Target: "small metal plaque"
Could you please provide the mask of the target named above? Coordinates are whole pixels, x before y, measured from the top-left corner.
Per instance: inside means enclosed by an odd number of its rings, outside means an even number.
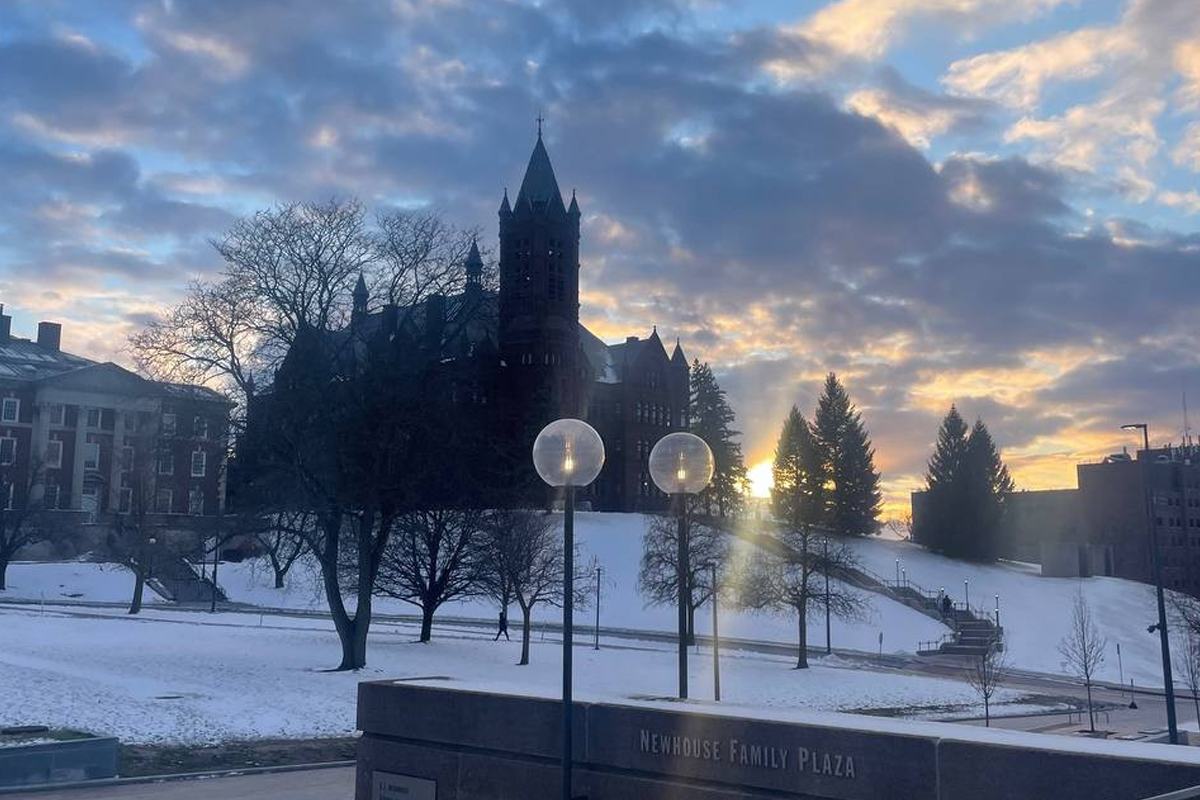
[[[405,775],[375,770],[372,774],[372,787],[371,800],[436,800],[437,792],[437,786],[436,781]]]

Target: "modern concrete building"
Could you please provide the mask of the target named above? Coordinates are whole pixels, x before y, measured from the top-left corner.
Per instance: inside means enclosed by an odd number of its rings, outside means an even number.
[[[1200,446],[1189,445],[1138,451],[1135,456],[1117,452],[1096,463],[1077,464],[1077,488],[1016,492],[1008,497],[1007,515],[1000,539],[1001,557],[1041,564],[1043,575],[1062,577],[1106,575],[1153,583],[1150,518],[1156,531],[1162,557],[1164,586],[1200,597]],[[919,529],[918,519],[928,512],[923,491],[911,494],[914,528]],[[1148,497],[1152,514],[1146,513]]]

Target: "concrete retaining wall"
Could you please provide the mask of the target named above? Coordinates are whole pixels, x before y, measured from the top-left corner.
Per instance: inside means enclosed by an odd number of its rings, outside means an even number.
[[[578,703],[575,716],[575,795],[596,800],[643,798],[730,800],[737,798],[773,798],[857,800],[1135,800],[1200,783],[1200,754],[1179,750],[1180,760],[1162,756],[1173,752],[1155,745],[1127,745],[1102,752],[1072,752],[1073,740],[1062,740],[1062,749],[1034,747],[1015,746],[998,733],[997,742],[961,740],[927,733],[944,727],[913,724],[914,733],[878,732],[853,725],[801,724],[618,705]],[[358,752],[357,800],[534,800],[558,797],[559,702],[385,682],[359,684],[358,724],[363,733]],[[976,739],[990,735],[967,729]]]
[[[0,748],[0,788],[35,785],[114,777],[117,773],[117,756],[118,740],[114,738],[85,738],[79,739]]]

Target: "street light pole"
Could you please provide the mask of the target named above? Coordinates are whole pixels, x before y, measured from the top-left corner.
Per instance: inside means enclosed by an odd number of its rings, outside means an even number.
[[[830,594],[829,560],[828,557],[828,537],[823,538],[824,548],[823,547],[825,592],[824,596],[825,608],[826,650],[827,654],[832,654],[831,637]]]
[[[688,528],[686,516],[686,495],[679,493],[674,498],[679,505],[677,536],[677,578],[678,600],[678,682],[680,699],[687,699],[688,695],[687,623],[687,614],[689,602],[688,593],[688,558],[689,554],[688,539]]]
[[[714,700],[719,702],[721,698],[720,691],[719,633],[718,626],[718,599],[717,566],[715,562],[710,562],[711,577],[712,620],[714,692]]]
[[[573,732],[573,687],[572,683],[574,572],[574,516],[576,487],[589,485],[598,475],[604,463],[604,446],[599,434],[587,423],[576,419],[561,419],[550,423],[538,434],[533,447],[533,461],[539,476],[550,486],[563,489],[564,504],[563,607],[561,800],[572,800]]]
[[[1148,424],[1144,423],[1121,425],[1122,430],[1140,429],[1143,434],[1144,445],[1142,462],[1146,519],[1149,529],[1153,572],[1156,591],[1158,618],[1157,628],[1159,633],[1163,671],[1164,688],[1166,697],[1169,743],[1178,744],[1178,735],[1170,651],[1159,548],[1157,527],[1153,509],[1148,432]]]
[[[596,611],[594,641],[594,650],[599,650],[599,635],[600,613],[600,605],[601,597],[600,586],[602,571],[602,567],[596,566]]]

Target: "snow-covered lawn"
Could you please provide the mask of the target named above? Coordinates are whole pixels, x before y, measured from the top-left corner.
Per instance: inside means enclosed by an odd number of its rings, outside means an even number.
[[[581,564],[598,564],[602,569],[601,626],[608,627],[670,632],[677,627],[675,607],[661,606],[646,607],[637,587],[645,521],[643,515],[586,513],[576,516],[576,537],[581,549]],[[879,632],[884,632],[883,652],[914,652],[918,641],[935,639],[949,630],[938,622],[888,598],[870,593],[862,593],[870,605],[866,618],[851,622],[833,621],[832,639],[834,647],[875,652],[879,650]],[[285,589],[273,589],[273,575],[264,561],[221,565],[218,570],[218,581],[230,600],[268,607],[324,611],[326,607],[320,580],[311,564],[299,562],[288,577]],[[794,644],[798,639],[796,616],[746,613],[722,607],[720,621],[722,636]],[[437,616],[496,620],[498,605],[487,599],[470,599],[445,604]],[[380,613],[417,614],[416,606],[380,597],[373,606]],[[589,628],[595,622],[595,606],[576,610],[576,625]],[[810,626],[810,646],[825,645],[824,620]],[[535,620],[561,620],[561,611],[544,605],[534,611]],[[698,612],[697,630],[705,634],[711,629],[711,613],[707,607]],[[750,546],[737,541],[733,558],[741,557]],[[518,621],[519,611],[514,604],[509,613],[511,623]]]
[[[928,552],[914,543],[875,538],[854,543],[861,563],[884,577],[893,578],[898,558],[909,580],[935,591],[943,587],[956,601],[964,599],[964,580],[968,580],[971,606],[993,610],[996,595],[1000,595],[1000,621],[1004,628],[1007,653],[1013,664],[1025,669],[1050,673],[1061,672],[1063,659],[1057,647],[1069,628],[1075,594],[1080,590],[1091,607],[1095,621],[1108,642],[1107,657],[1099,672],[1100,680],[1118,681],[1122,668],[1126,684],[1132,677],[1139,686],[1162,685],[1161,659],[1158,636],[1147,634],[1147,626],[1158,618],[1153,586],[1116,578],[1042,578],[1038,567],[1015,563],[979,564],[950,559]],[[1117,659],[1116,646],[1121,645],[1121,662]]]
[[[413,626],[379,625],[372,635],[369,667],[359,673],[326,672],[339,658],[337,639],[325,619],[150,610],[134,619],[113,610],[83,611],[47,608],[45,612],[0,607],[4,644],[0,651],[0,681],[6,701],[0,706],[0,725],[43,724],[117,735],[127,742],[212,742],[237,738],[337,736],[354,732],[356,684],[364,679],[442,676],[456,686],[555,697],[560,689],[560,647],[554,640],[534,641],[531,666],[515,667],[520,643],[489,640],[453,629],[438,629],[432,644],[417,644]],[[935,709],[976,704],[975,696],[965,683],[869,670],[835,658],[806,671],[793,670],[789,659],[738,653],[722,659],[723,710],[783,713],[800,709],[835,710],[898,708],[916,717]],[[576,651],[576,689],[579,699],[644,702],[675,694],[675,655],[670,646],[606,641],[600,651],[580,646]],[[709,698],[711,653],[706,651],[691,660],[694,697]],[[1020,694],[1006,690],[1000,702],[1020,702]],[[712,705],[698,699],[697,708]]]
[[[53,601],[68,599],[102,602],[131,602],[135,581],[133,573],[121,565],[71,561],[55,563],[17,562],[10,564],[7,571],[7,588],[0,592],[0,599],[9,600]],[[145,603],[166,602],[147,586],[143,598]]]

